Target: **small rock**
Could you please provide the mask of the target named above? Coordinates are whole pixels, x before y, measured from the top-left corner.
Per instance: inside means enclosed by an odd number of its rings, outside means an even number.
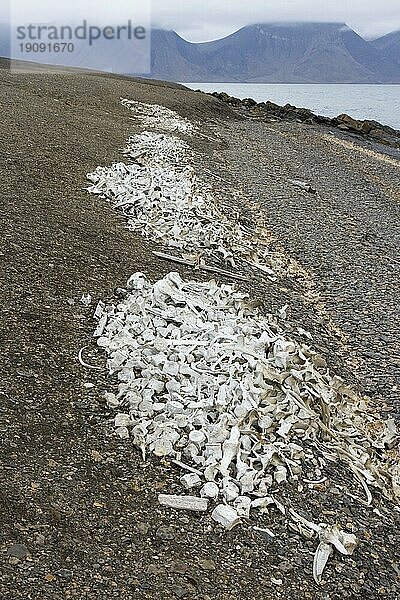
[[[214,561],[210,559],[207,559],[200,561],[199,565],[201,569],[209,571],[212,571],[216,569],[216,566]]]
[[[43,546],[45,543],[45,537],[44,535],[39,533],[36,537],[36,543],[39,545]]]
[[[283,573],[287,573],[293,570],[294,567],[293,566],[290,562],[286,561],[282,561],[278,566],[278,569]]]
[[[56,574],[57,576],[62,579],[68,580],[72,579],[73,573],[71,570],[65,569],[61,569],[56,572]]]
[[[91,458],[96,462],[101,462],[103,458],[101,454],[97,451],[96,450],[92,450],[91,453]]]
[[[120,538],[121,544],[132,544],[132,537],[129,535],[128,535]]]
[[[185,587],[178,585],[174,585],[170,587],[172,594],[176,596],[178,598],[182,598],[187,596],[192,590],[192,586]]]
[[[28,549],[25,545],[21,544],[13,544],[7,551],[7,556],[14,557],[20,559],[25,559],[30,553]]]
[[[343,125],[347,127],[347,129],[351,129],[355,131],[361,131],[362,123],[346,114],[342,114],[336,117],[340,124],[337,126],[341,129],[344,129]]]
[[[148,524],[144,523],[138,523],[137,527],[137,531],[139,535],[147,535],[149,531],[150,528]]]
[[[179,521],[183,524],[188,524],[190,523],[190,519],[187,516],[183,515],[179,515],[178,517]]]
[[[113,571],[113,569],[111,565],[104,565],[102,569],[103,572],[108,573],[112,573]]]
[[[164,573],[164,569],[154,564],[151,564],[147,567],[146,572],[147,574],[158,575],[160,575]]]
[[[187,564],[182,561],[176,560],[171,564],[170,571],[174,573],[183,574],[187,573],[188,568]]]
[[[336,572],[341,573],[343,570],[343,565],[339,563],[340,564],[336,564],[335,567]]]
[[[156,531],[156,536],[163,540],[170,540],[174,539],[175,535],[174,529],[171,527],[165,525],[161,525]]]
[[[372,129],[369,134],[371,136],[382,142],[389,142],[393,139],[392,138],[389,134],[384,131],[380,129]]]

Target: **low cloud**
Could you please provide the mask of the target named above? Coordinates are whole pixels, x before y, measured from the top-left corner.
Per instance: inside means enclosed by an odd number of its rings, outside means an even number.
[[[400,28],[400,0],[326,0],[322,2],[318,0],[253,0],[246,2],[235,0],[202,0],[201,2],[189,0],[153,0],[153,22],[158,26],[175,30],[190,41],[206,41],[227,35],[247,24],[280,21],[300,21],[345,22],[364,37],[375,37]]]
[[[190,41],[206,41],[227,35],[248,24],[264,22],[285,21],[302,21],[345,22],[363,36],[367,38],[375,37],[400,28],[400,0],[313,0],[251,0],[247,2],[239,0],[116,0],[111,3],[107,0],[70,0],[58,5],[62,11],[71,21],[81,20],[83,11],[96,21],[96,16],[101,15],[101,20],[110,23],[121,22],[138,13],[141,7],[150,6],[152,10],[153,25],[164,28],[173,29]],[[8,21],[8,4],[11,8],[16,4],[26,3],[26,0],[11,0],[0,5],[0,22]],[[45,11],[54,12],[55,0],[36,0],[31,6],[40,7]]]

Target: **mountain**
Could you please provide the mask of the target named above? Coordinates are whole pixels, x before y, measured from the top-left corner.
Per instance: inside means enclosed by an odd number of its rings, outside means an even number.
[[[16,55],[20,44],[16,42],[16,38],[11,36],[9,25],[0,23],[0,57],[9,57],[27,62],[32,61],[41,64],[83,68],[113,73],[128,74],[134,74],[135,63],[139,65],[138,50],[142,50],[144,57],[141,64],[148,64],[146,53],[149,47],[149,43],[142,49],[141,44],[126,40],[114,43],[103,38],[97,41],[95,45],[89,46],[87,40],[74,40],[74,49],[72,53],[65,52],[61,53],[45,51],[40,53],[34,52]],[[14,39],[14,45],[10,41]]]
[[[188,43],[173,32],[154,31],[152,41],[152,77],[191,82],[259,82],[294,83],[369,83],[400,82],[400,68],[391,58],[384,55],[381,49],[363,39],[344,23],[274,23],[247,26],[222,39],[205,43]]]
[[[178,34],[172,31],[158,30],[154,29],[151,34],[151,77],[158,79],[180,81],[180,75],[184,75],[185,79],[181,81],[206,81],[207,70],[203,65],[197,64],[197,44],[190,43],[181,38]]]
[[[190,43],[174,32],[157,29],[151,31],[151,78],[182,82],[319,83],[400,83],[400,32],[395,32],[372,42],[367,42],[344,23],[269,23],[247,26],[224,38],[207,43]],[[33,57],[47,63],[54,63],[134,75],[134,57],[138,58],[137,51],[128,43],[111,46],[107,40],[99,40],[94,47],[89,47],[86,41],[75,41],[75,51],[69,55],[43,54]],[[8,56],[9,38],[8,27],[0,25],[0,56]],[[147,51],[145,45],[138,50]]]
[[[388,34],[371,42],[372,45],[377,48],[386,59],[394,62],[400,66],[400,30]]]

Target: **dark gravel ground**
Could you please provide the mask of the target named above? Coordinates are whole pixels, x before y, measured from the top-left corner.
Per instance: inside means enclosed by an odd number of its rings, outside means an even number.
[[[400,313],[398,304],[400,273],[400,152],[373,146],[359,139],[354,146],[351,138],[345,139],[328,133],[326,128],[294,124],[268,124],[247,122],[230,126],[224,137],[228,143],[223,158],[247,196],[258,205],[267,227],[309,274],[316,294],[326,309],[326,313],[343,333],[346,349],[345,361],[352,357],[352,368],[359,365],[354,374],[363,392],[379,401],[385,400],[400,420]],[[288,180],[301,180],[311,184],[317,193],[306,193],[292,184]],[[246,140],[245,144],[235,144],[238,136]]]
[[[103,393],[114,385],[105,375],[81,369],[76,357],[80,347],[92,344],[92,313],[78,302],[83,293],[90,292],[94,298],[110,299],[133,271],[139,270],[156,279],[172,267],[153,258],[152,245],[124,229],[124,222],[110,207],[82,191],[87,171],[120,158],[118,150],[135,127],[129,112],[119,104],[120,96],[162,104],[203,123],[202,132],[216,140],[195,138],[199,173],[205,168],[232,184],[215,178],[216,191],[227,210],[232,209],[231,190],[243,190],[257,206],[244,199],[233,206],[249,224],[262,215],[277,236],[270,248],[292,257],[310,274],[311,287],[306,288],[304,276],[293,274],[272,284],[255,275],[248,289],[272,311],[286,303],[292,305],[288,329],[299,324],[313,333],[315,346],[324,352],[335,369],[372,394],[376,403],[393,402],[391,382],[375,387],[374,373],[395,377],[396,278],[391,268],[398,217],[396,166],[358,157],[357,151],[327,143],[321,130],[285,124],[269,126],[240,121],[232,111],[213,99],[169,84],[142,82],[98,74],[10,75],[3,64],[0,73],[2,192],[0,256],[3,265],[0,297],[2,316],[0,443],[0,599],[158,599],[181,598],[230,600],[278,598],[335,600],[342,598],[400,598],[399,512],[378,494],[373,495],[376,512],[366,509],[339,491],[355,486],[340,465],[332,465],[329,480],[300,494],[288,485],[283,492],[285,504],[301,508],[312,520],[334,522],[355,533],[361,542],[352,558],[331,557],[323,587],[317,588],[312,579],[312,559],[316,543],[308,542],[289,529],[278,510],[227,533],[217,528],[208,516],[177,513],[157,505],[158,491],[178,491],[176,473],[168,465],[149,458],[144,464],[131,444],[115,439],[107,421],[112,416],[104,404]],[[312,198],[287,185],[286,177],[309,178],[320,193]],[[253,525],[263,523],[277,534],[272,539],[255,531]],[[102,364],[103,359],[93,346],[86,351],[91,362]],[[348,334],[348,342],[333,333],[329,319]],[[310,291],[320,290],[322,301],[310,299]],[[181,268],[183,276],[196,276],[191,270]],[[376,237],[361,240],[371,230]]]

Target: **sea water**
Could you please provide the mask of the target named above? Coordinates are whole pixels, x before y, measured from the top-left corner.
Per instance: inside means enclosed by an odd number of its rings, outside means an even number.
[[[282,105],[289,103],[298,107],[308,108],[318,114],[331,117],[346,113],[357,119],[371,119],[400,130],[400,85],[318,84],[272,84],[230,83],[185,83],[185,85],[193,89],[200,89],[205,92],[222,91],[239,98],[252,98],[258,102],[269,101]]]

